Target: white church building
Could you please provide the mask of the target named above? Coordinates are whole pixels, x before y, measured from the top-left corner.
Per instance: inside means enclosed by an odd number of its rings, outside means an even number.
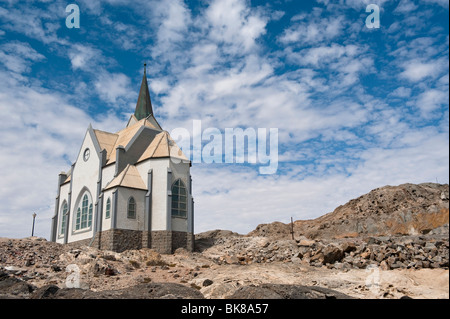
[[[194,203],[192,195],[191,163],[172,139],[167,131],[163,130],[154,115],[149,92],[145,68],[135,112],[130,118],[125,128],[114,133],[94,129],[89,125],[76,159],[67,173],[63,172],[59,174],[55,210],[51,226],[51,240],[60,243],[78,243],[119,252],[129,249],[152,248],[161,253],[170,253],[180,246],[192,251],[194,247]]]

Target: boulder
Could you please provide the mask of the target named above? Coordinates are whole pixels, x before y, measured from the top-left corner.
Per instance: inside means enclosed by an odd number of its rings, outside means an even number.
[[[344,255],[345,255],[343,250],[342,249],[338,247],[333,245],[328,245],[330,246],[327,246],[322,250],[323,254],[323,262],[324,264],[328,263],[332,264],[343,259]]]

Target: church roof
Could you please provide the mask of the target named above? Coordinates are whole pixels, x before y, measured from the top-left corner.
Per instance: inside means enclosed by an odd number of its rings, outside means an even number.
[[[134,115],[138,121],[149,116],[153,114],[152,106],[149,92],[147,79],[146,74],[146,64],[144,64],[144,72],[138,98]]]
[[[160,128],[154,125],[148,118],[145,118],[121,130],[116,133],[110,133],[98,130],[94,130],[95,134],[100,145],[100,149],[106,149],[107,153],[106,160],[107,158],[107,165],[115,162],[116,158],[116,149],[119,145],[126,146],[135,135],[142,126],[145,126],[156,130],[160,130]]]
[[[169,157],[176,158],[188,161],[188,160],[176,143],[172,139],[167,131],[163,131],[156,136],[138,160],[138,163],[145,160],[150,158],[154,158]]]
[[[112,181],[106,185],[105,190],[115,187],[125,187],[137,189],[148,190],[140,175],[136,167],[136,166],[128,164],[124,170],[116,177]]]
[[[101,149],[106,149],[108,155],[109,154],[113,151],[112,150],[119,135],[117,134],[102,131],[94,129],[94,132],[97,139],[99,143]]]

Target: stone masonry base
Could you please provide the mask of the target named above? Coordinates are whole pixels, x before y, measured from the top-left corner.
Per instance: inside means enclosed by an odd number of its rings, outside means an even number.
[[[69,244],[73,246],[89,245],[100,249],[109,250],[117,252],[121,252],[132,249],[151,248],[160,253],[167,254],[173,253],[178,248],[184,248],[190,251],[194,251],[194,234],[186,232],[172,231],[154,231],[150,232],[121,229],[112,229],[100,232],[97,232],[93,241],[89,239],[82,240],[70,243]]]

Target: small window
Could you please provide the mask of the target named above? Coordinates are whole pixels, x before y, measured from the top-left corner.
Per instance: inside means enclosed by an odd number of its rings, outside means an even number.
[[[133,197],[130,197],[130,199],[128,201],[127,217],[130,218],[135,219],[136,217],[136,205],[135,201]]]
[[[173,184],[172,189],[172,216],[177,217],[186,217],[187,215],[187,193],[186,188],[183,182],[179,179]]]
[[[110,198],[108,198],[106,204],[106,208],[105,217],[106,219],[110,218],[111,205],[111,201]]]
[[[64,202],[62,210],[61,220],[60,235],[61,235],[65,234],[66,224],[68,208],[68,206],[66,202]]]

